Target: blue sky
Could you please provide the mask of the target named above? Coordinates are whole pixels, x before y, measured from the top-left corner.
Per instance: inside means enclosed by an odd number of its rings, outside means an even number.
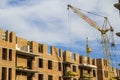
[[[103,15],[108,17],[110,22],[113,27],[115,31],[115,33],[120,31],[119,22],[120,22],[120,18],[117,9],[113,7],[113,3],[114,4],[118,2],[118,0],[89,0],[91,1],[85,0],[2,0],[0,3],[0,28],[5,29],[3,30],[8,30],[16,32],[18,36],[26,38],[26,39],[35,41],[46,44],[55,46],[64,50],[70,50],[70,51],[79,53],[81,55],[86,55],[85,49],[86,37],[90,38],[89,39],[89,45],[93,50],[90,56],[94,58],[98,58],[103,56],[101,47],[100,42],[101,35],[100,32],[95,29],[88,24],[78,16],[71,11],[71,9],[68,13],[67,6],[69,3],[77,8],[83,9],[93,13]],[[120,47],[119,48],[120,38],[115,35],[115,40],[116,46],[114,49],[114,54],[116,54],[116,57],[119,57]],[[103,18],[92,15],[85,13],[88,16],[101,26],[102,26]],[[119,63],[119,59],[116,60],[115,63]]]

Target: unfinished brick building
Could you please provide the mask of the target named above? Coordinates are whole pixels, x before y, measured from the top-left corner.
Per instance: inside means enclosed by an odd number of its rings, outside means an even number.
[[[110,66],[108,61],[104,59],[97,59],[97,69],[98,67],[97,72],[98,76],[98,80],[118,80],[120,79],[115,79],[120,76],[119,71],[120,70]]]
[[[0,80],[109,80],[109,78],[104,79],[103,69],[105,65],[103,65],[104,61],[103,59],[93,59],[89,57],[78,55],[80,54],[75,53],[73,57],[72,54],[72,52],[68,51],[62,51],[62,49],[59,49],[53,46],[49,47],[45,44],[41,44],[33,41],[29,41],[23,38],[16,36],[16,33],[14,32],[6,31],[4,32],[1,28],[0,31]],[[119,72],[119,70],[114,68],[114,73],[115,71],[117,75]],[[108,65],[107,65],[107,66],[111,67]],[[111,69],[113,69],[112,67]]]

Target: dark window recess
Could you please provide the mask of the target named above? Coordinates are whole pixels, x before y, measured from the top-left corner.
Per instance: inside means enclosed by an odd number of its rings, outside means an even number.
[[[43,68],[43,59],[39,59],[39,67],[42,68]]]
[[[52,61],[48,60],[48,69],[52,69]]]
[[[38,80],[43,80],[43,74],[39,74],[38,76]]]
[[[48,75],[48,80],[53,80],[53,76],[52,75]]]
[[[30,73],[28,77],[27,75],[27,80],[32,80],[32,75]]]
[[[61,64],[62,63],[58,62],[58,70],[61,71]]]
[[[10,37],[9,42],[12,42],[12,33],[10,33],[10,35],[9,39]]]
[[[108,71],[104,71],[104,75],[107,79],[108,75]]]
[[[80,57],[80,63],[82,63],[82,57]]]
[[[3,60],[7,60],[7,49],[6,48],[2,48],[2,58]]]
[[[12,50],[10,48],[9,53],[9,60],[12,61]]]
[[[76,72],[76,66],[73,66],[73,71]]]
[[[104,62],[104,66],[107,66],[107,60],[103,60]]]
[[[29,58],[27,61],[27,65],[28,69],[32,69],[32,61],[30,60],[33,60]]]
[[[1,74],[2,79],[0,80],[7,80],[6,77],[7,79],[7,75],[6,71],[7,73],[7,68],[3,67],[2,68],[2,76]]]
[[[90,64],[90,58],[88,56],[87,61],[87,63]]]
[[[95,64],[95,60],[93,58],[92,63],[94,66]]]
[[[12,80],[12,70],[13,69],[9,68],[9,73],[8,77],[10,78],[7,79]]]
[[[80,73],[82,77],[83,75],[83,68],[80,68]]]
[[[96,73],[94,69],[93,72],[93,77],[96,77]]]
[[[62,80],[61,76],[60,78],[59,76],[59,80]]]
[[[43,52],[43,45],[42,44],[38,44],[38,52],[44,53]]]
[[[88,70],[88,74],[90,74],[91,70]]]
[[[105,67],[105,60],[103,60],[103,63]]]

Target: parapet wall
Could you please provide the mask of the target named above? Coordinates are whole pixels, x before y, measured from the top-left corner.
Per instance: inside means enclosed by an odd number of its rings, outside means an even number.
[[[71,62],[79,64],[80,63],[87,63],[92,64],[94,62],[96,63],[96,59],[95,61],[92,60],[95,60],[91,58],[90,57],[88,61],[88,57],[84,56],[81,56],[77,53],[73,53],[70,51],[64,51],[61,49],[56,48],[55,46],[51,46],[49,47],[48,45],[40,43],[34,41],[30,41],[26,39],[16,36],[16,33],[15,32],[11,32],[7,30],[4,32],[1,28],[0,30],[0,43],[1,41],[0,45],[2,46],[6,46],[19,50],[23,50],[33,53],[37,54],[41,54],[41,57],[51,58],[52,56],[52,59],[59,59],[63,61]]]
[[[4,47],[8,47],[14,49],[15,49],[16,39],[16,33],[15,32],[11,32],[7,30],[4,32],[1,28],[0,31],[0,46]]]

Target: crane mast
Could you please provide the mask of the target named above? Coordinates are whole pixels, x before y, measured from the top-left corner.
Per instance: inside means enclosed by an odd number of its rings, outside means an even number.
[[[79,16],[90,25],[98,30],[101,34],[101,40],[103,52],[105,54],[105,58],[108,60],[110,60],[109,56],[111,55],[110,48],[110,44],[107,34],[108,31],[113,32],[114,31],[111,25],[109,29],[105,29],[107,28],[105,26],[104,28],[100,26],[94,21],[84,14],[77,8],[73,7],[72,5],[68,5],[68,11],[70,7],[71,8],[73,12],[77,14]],[[103,17],[105,18],[105,22],[107,22],[108,18],[107,20],[107,17]],[[108,21],[108,23],[109,23],[109,22]]]

